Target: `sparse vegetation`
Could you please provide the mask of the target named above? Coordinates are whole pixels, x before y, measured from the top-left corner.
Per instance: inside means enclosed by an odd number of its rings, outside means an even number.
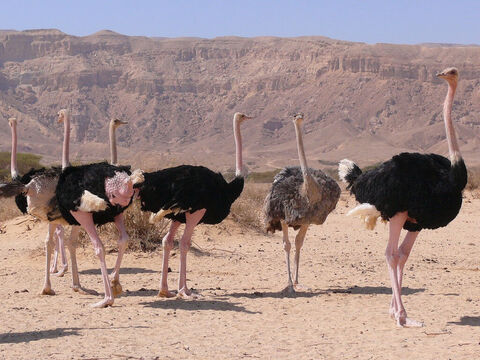
[[[27,172],[32,168],[37,169],[42,167],[40,161],[42,157],[38,155],[27,153],[17,153],[17,165],[19,174],[23,174]],[[10,152],[0,152],[0,179],[5,179],[9,178],[10,174],[10,160],[11,156]]]
[[[466,190],[471,190],[469,191],[475,190],[480,188],[480,167],[472,167],[468,168],[468,181],[466,186]]]
[[[264,228],[263,219],[263,203],[269,189],[270,185],[264,184],[247,183],[240,197],[232,205],[230,217],[236,222],[242,225],[262,232]]]

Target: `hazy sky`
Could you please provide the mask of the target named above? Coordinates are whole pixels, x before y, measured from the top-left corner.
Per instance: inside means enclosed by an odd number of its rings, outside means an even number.
[[[109,29],[123,34],[168,37],[193,36],[209,38],[230,35],[249,37],[267,35],[287,37],[307,35],[320,35],[345,40],[369,42],[410,43],[434,42],[445,43],[480,44],[480,0],[333,0],[329,1],[313,0],[155,0],[2,0],[0,11],[0,28],[21,30],[36,28],[56,28],[73,35],[84,36],[103,29]]]

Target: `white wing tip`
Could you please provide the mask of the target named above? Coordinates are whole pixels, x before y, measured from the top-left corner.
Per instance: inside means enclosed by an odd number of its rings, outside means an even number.
[[[108,205],[106,201],[103,199],[93,194],[87,190],[85,190],[81,198],[80,205],[77,210],[79,211],[88,212],[95,212],[102,211],[106,209]]]

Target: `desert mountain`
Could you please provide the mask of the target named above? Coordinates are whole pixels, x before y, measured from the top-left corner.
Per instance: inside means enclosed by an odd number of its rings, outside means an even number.
[[[366,44],[341,41],[320,37],[280,38],[268,37],[248,38],[226,37],[212,39],[131,37],[104,30],[86,37],[71,36],[56,30],[6,31],[0,31],[0,126],[0,150],[8,150],[10,145],[7,117],[15,115],[19,120],[19,151],[40,153],[49,162],[60,162],[62,127],[56,123],[56,112],[63,107],[71,108],[73,116],[72,160],[88,161],[108,158],[108,119],[119,116],[130,124],[119,129],[119,160],[147,167],[153,167],[182,162],[206,165],[223,171],[234,166],[232,123],[233,112],[240,111],[256,117],[243,126],[245,157],[250,169],[262,170],[297,163],[294,132],[290,116],[300,111],[305,113],[305,144],[310,167],[320,167],[345,157],[351,158],[363,165],[385,159],[401,151],[448,153],[442,116],[442,105],[447,89],[446,84],[435,77],[435,73],[448,66],[458,66],[461,79],[454,105],[453,116],[462,152],[468,164],[480,164],[480,47],[433,44],[415,45]]]

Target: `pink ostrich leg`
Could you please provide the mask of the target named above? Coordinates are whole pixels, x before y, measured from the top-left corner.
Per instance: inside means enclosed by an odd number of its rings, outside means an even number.
[[[54,245],[53,240],[53,234],[55,230],[55,225],[49,222],[48,227],[47,235],[45,241],[46,260],[45,269],[45,276],[43,288],[41,294],[44,295],[55,295],[55,293],[51,287],[50,274],[50,262],[53,249]]]
[[[55,240],[55,248],[53,256],[53,262],[51,266],[50,272],[55,275],[59,277],[63,277],[68,268],[67,256],[66,255],[64,243],[64,229],[62,225],[57,225],[54,235]],[[60,249],[62,263],[62,267],[59,272],[57,269],[57,265],[58,253]]]
[[[177,296],[184,298],[189,298],[194,297],[192,293],[188,288],[186,282],[186,259],[188,251],[191,245],[191,240],[193,233],[195,227],[203,217],[207,209],[196,210],[194,213],[186,213],[186,223],[185,230],[180,241],[180,268],[178,292]]]
[[[121,264],[127,245],[129,237],[126,231],[124,223],[124,218],[123,213],[116,216],[114,220],[116,226],[119,232],[118,247],[118,254],[114,270],[110,275],[110,278],[114,297],[115,296],[119,296],[122,292],[122,287],[119,281],[119,272]]]
[[[173,248],[174,244],[174,237],[177,230],[181,223],[177,221],[171,221],[170,228],[168,232],[164,237],[162,241],[163,252],[162,271],[162,275],[161,279],[160,290],[158,294],[159,297],[163,297],[170,298],[176,295],[168,290],[168,268],[169,256],[170,252]]]
[[[393,297],[394,301],[393,302],[395,317],[398,326],[415,327],[423,326],[423,323],[407,318],[407,314],[401,299],[401,284],[400,286],[401,277],[398,276],[398,272],[400,264],[400,254],[398,244],[401,230],[408,217],[407,212],[401,212],[392,217],[389,222],[389,239],[386,250],[386,259],[392,286]]]
[[[105,290],[105,296],[103,300],[99,302],[92,305],[94,307],[104,307],[111,306],[114,302],[114,298],[111,287],[106,264],[105,257],[105,253],[103,244],[97,234],[92,214],[84,212],[78,211],[71,211],[71,213],[77,221],[85,230],[89,236],[93,245],[95,252],[95,254],[99,257],[102,276],[103,281]]]

